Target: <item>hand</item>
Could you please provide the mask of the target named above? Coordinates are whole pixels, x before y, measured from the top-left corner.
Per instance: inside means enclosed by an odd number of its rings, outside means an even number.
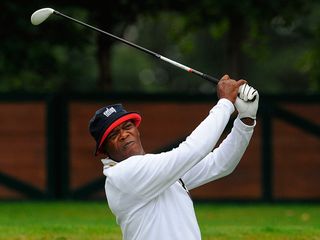
[[[244,84],[239,87],[238,96],[241,99],[245,101],[253,101],[256,95],[257,91],[257,90],[250,86],[246,83]]]
[[[229,100],[233,103],[235,103],[238,94],[239,88],[240,86],[246,84],[246,81],[241,79],[242,80],[236,81],[232,79],[227,75],[224,75],[219,82],[217,88],[217,94],[219,99],[224,98],[228,99]]]
[[[235,105],[239,115],[238,115],[240,119],[248,118],[255,119],[256,119],[257,109],[258,111],[259,96],[258,91],[255,89],[246,84],[245,83],[247,89],[251,89],[247,91],[241,91],[239,95],[241,95],[240,96],[236,98]],[[250,99],[255,99],[251,102]],[[240,88],[241,89],[242,85]]]

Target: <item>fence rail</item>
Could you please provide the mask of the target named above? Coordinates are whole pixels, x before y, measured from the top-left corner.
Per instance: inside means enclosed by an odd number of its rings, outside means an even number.
[[[154,152],[168,150],[177,145],[205,115],[207,110],[218,99],[212,99],[212,96],[194,95],[120,95],[116,94],[96,95],[2,95],[0,99],[1,122],[0,133],[0,199],[12,198],[43,199],[79,199],[103,196],[104,186],[104,178],[101,173],[101,166],[91,157],[93,144],[87,131],[87,123],[94,110],[107,103],[124,102],[134,108],[147,113],[144,131],[152,131],[151,122],[158,121],[165,130],[170,123],[159,119],[165,115],[160,115],[154,118],[154,113],[172,111],[171,115],[178,115],[182,119],[186,119],[183,113],[191,110],[195,115],[195,120],[190,119],[176,129],[176,133],[161,133],[159,138],[160,144],[146,135],[148,150]],[[320,201],[320,190],[317,185],[320,179],[320,175],[316,169],[320,169],[319,151],[320,147],[319,139],[320,133],[320,95],[307,96],[287,95],[276,96],[262,95],[259,107],[257,133],[252,141],[260,144],[254,144],[245,157],[244,162],[232,177],[215,185],[210,185],[194,193],[196,199],[258,200],[268,202],[282,200]],[[234,190],[231,195],[221,195],[220,188],[226,188],[235,182],[237,178],[246,179],[242,185],[243,191]],[[290,174],[294,175],[294,171],[298,172],[296,182],[300,181],[299,187],[290,186]],[[291,139],[297,138],[302,147],[305,143],[306,150],[303,155],[303,149]],[[244,172],[248,172],[247,176],[239,176]],[[255,175],[255,179],[250,178],[250,174]],[[179,117],[172,122],[179,122]],[[248,155],[254,156],[252,161]],[[290,166],[286,169],[285,165]]]

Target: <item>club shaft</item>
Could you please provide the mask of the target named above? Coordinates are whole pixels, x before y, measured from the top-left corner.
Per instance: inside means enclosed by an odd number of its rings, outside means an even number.
[[[160,54],[154,52],[150,50],[133,43],[114,35],[95,27],[78,20],[57,11],[55,9],[53,13],[60,16],[75,22],[98,32],[106,35],[114,39],[122,42],[132,47],[142,51],[159,59],[177,67],[186,71],[194,74],[199,76],[204,79],[212,83],[216,84],[220,81],[216,78],[191,68],[175,61],[160,55]]]

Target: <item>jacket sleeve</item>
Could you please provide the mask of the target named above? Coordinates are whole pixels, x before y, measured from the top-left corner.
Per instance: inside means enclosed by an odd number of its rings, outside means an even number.
[[[170,151],[158,154],[150,154],[133,156],[119,163],[115,166],[104,170],[104,173],[107,177],[107,181],[115,186],[118,190],[128,194],[132,194],[144,198],[153,198],[169,187],[185,174],[211,151],[219,139],[225,128],[234,109],[233,103],[226,99],[220,99],[216,105],[211,109],[209,114],[189,136],[176,148]]]
[[[238,118],[236,118],[232,129],[228,136],[224,140],[219,147],[215,149],[211,152],[202,160],[186,173],[182,178],[187,188],[190,190],[197,187],[217,179],[225,176],[231,173],[235,169],[243,155],[248,145],[253,133],[254,126],[250,126],[246,125]]]

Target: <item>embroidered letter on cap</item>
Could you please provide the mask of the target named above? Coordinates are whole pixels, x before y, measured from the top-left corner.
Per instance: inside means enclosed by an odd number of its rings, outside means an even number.
[[[112,107],[110,108],[106,108],[106,110],[102,113],[107,117],[109,117],[112,113],[116,113],[116,110]]]

